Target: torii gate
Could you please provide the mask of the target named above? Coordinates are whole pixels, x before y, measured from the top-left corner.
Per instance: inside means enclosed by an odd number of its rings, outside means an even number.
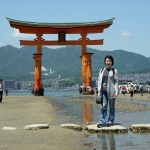
[[[35,65],[35,75],[34,79],[35,85],[35,89],[40,89],[42,86],[41,70],[42,62],[42,46],[45,45],[51,45],[49,46],[56,45],[81,45],[82,47],[82,53],[81,57],[82,63],[82,85],[85,87],[90,86],[92,82],[92,70],[91,57],[93,53],[88,53],[87,50],[86,45],[103,45],[103,39],[94,40],[90,40],[87,36],[88,34],[103,33],[103,30],[113,24],[113,22],[114,18],[108,20],[93,22],[73,23],[49,23],[31,22],[16,20],[8,18],[7,19],[9,22],[11,27],[18,29],[19,29],[20,33],[30,34],[34,34],[38,37],[32,41],[26,40],[20,40],[20,45],[29,46],[37,46],[37,51],[34,55]],[[58,34],[58,39],[57,41],[51,40],[46,40],[42,38],[43,34]],[[77,40],[67,40],[66,42],[66,34],[80,34],[81,38]]]

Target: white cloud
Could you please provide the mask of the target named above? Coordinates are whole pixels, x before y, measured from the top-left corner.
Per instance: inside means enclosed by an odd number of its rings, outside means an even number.
[[[43,66],[41,66],[41,70],[43,71],[47,71],[47,69]]]
[[[4,43],[0,42],[0,46],[1,45]]]
[[[121,33],[121,37],[122,36],[126,37],[131,36],[131,33],[130,33],[125,30]]]
[[[12,36],[15,37],[28,38],[36,36],[33,34],[26,34],[20,33],[18,29],[13,29]]]
[[[30,74],[36,74],[34,72],[30,72]]]
[[[56,71],[52,71],[51,67],[50,70],[50,74],[56,73],[54,72]]]
[[[48,76],[48,73],[44,73],[43,75]]]
[[[42,37],[43,38],[46,40],[50,40],[51,41],[52,40],[49,36],[44,34]]]

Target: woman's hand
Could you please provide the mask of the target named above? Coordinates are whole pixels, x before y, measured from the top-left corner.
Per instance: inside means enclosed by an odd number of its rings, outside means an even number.
[[[117,98],[118,97],[118,93],[115,93],[114,96],[114,98]]]

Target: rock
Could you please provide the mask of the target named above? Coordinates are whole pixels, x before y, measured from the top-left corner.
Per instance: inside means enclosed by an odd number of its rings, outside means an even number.
[[[85,130],[89,131],[90,132],[103,132],[108,133],[115,132],[120,133],[124,133],[128,132],[128,129],[124,127],[122,127],[122,126],[117,124],[116,126],[115,124],[109,127],[105,127],[99,128],[98,129],[97,124],[94,125],[90,125],[85,128]]]
[[[61,127],[65,128],[74,129],[72,130],[82,131],[82,127],[78,125],[74,124],[61,124]]]
[[[24,127],[24,130],[32,130],[45,129],[49,128],[49,125],[47,124],[31,124],[33,125],[28,125]]]
[[[133,132],[150,132],[150,124],[135,124],[131,125],[129,129]]]
[[[18,128],[14,127],[7,127],[5,126],[1,129],[4,130],[16,130]]]

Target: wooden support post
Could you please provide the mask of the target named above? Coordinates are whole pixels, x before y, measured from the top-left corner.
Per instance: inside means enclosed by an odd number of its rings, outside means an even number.
[[[84,54],[85,53],[87,52],[86,45],[86,39],[87,33],[81,33],[82,39],[82,57],[81,55],[82,63],[82,84],[85,89],[86,87],[86,79],[87,81],[86,76],[86,60]]]
[[[37,90],[35,89],[39,89],[43,86],[41,86],[40,75],[41,75],[39,69],[41,65],[40,63],[41,57],[42,54],[39,54],[37,53],[32,55],[34,55],[33,59],[34,57],[35,62],[35,66],[34,71],[35,69],[34,82],[35,82],[34,89]]]
[[[87,33],[81,33],[82,39],[82,57],[84,54],[85,53],[87,52],[86,45],[86,39]]]
[[[86,53],[84,54],[86,61],[86,74],[85,72],[86,76],[86,85],[87,87],[92,85],[92,61],[91,56],[94,54],[92,53]]]
[[[42,35],[44,34],[39,33],[35,34],[37,35],[37,54],[41,54],[39,55],[40,57],[38,57],[39,61],[38,59],[39,63],[38,66],[39,76],[39,80],[38,78],[39,82],[39,86],[41,89],[42,85],[42,79],[41,74],[42,60],[42,55],[41,57],[42,54]]]

